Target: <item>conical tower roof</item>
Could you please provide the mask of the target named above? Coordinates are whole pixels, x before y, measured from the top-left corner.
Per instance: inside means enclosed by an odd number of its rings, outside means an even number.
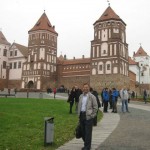
[[[31,30],[28,31],[30,32],[40,30],[46,30],[54,33],[57,34],[57,32],[55,30],[54,26],[52,26],[45,12],[44,12],[37,22]]]
[[[3,44],[10,45],[10,44],[5,37],[1,31],[0,32],[0,44]]]
[[[101,16],[94,24],[98,23],[96,22],[101,22],[109,20],[115,20],[122,21],[124,25],[126,25],[122,19],[115,13],[113,9],[109,6],[104,12]]]
[[[141,45],[140,47],[136,53],[135,52],[134,57],[144,56],[148,56],[148,55],[144,50]]]

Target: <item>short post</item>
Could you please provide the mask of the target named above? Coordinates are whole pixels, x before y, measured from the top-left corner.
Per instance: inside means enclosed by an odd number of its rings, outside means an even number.
[[[45,123],[44,138],[44,146],[47,146],[52,144],[53,143],[54,135],[54,117],[45,117],[44,119]]]
[[[27,88],[27,99],[29,96],[29,90]]]
[[[39,94],[39,98],[42,99],[43,99],[43,93],[41,91]]]

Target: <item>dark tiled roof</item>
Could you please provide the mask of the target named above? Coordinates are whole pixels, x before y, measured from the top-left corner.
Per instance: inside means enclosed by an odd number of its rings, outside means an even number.
[[[22,45],[17,43],[13,43],[12,45],[15,45],[19,51],[23,54],[23,56],[27,57],[28,55],[28,47]]]
[[[58,33],[55,31],[55,29],[51,24],[45,12],[44,12],[37,22],[31,30],[29,30],[29,32],[33,31],[42,30],[47,30],[56,34]]]
[[[10,44],[5,37],[1,31],[0,32],[0,44],[3,44],[10,45]]]
[[[138,65],[138,62],[136,62],[130,57],[128,57],[129,66],[130,65]]]
[[[91,61],[90,58],[82,58],[80,59],[76,59],[64,60],[63,65],[68,65],[81,64],[90,64]]]
[[[113,9],[109,6],[104,12],[102,15],[94,24],[98,22],[100,22],[110,20],[116,20],[121,21],[126,25],[122,19],[115,13]]]
[[[148,55],[144,50],[141,45],[140,47],[136,53],[135,52],[134,57],[144,56],[148,56]]]

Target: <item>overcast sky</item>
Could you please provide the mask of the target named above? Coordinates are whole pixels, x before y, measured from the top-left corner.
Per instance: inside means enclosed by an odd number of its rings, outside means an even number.
[[[45,10],[48,17],[52,25],[55,25],[55,31],[59,33],[58,40],[58,57],[62,52],[62,55],[66,54],[68,59],[73,57],[80,58],[84,55],[89,58],[90,52],[91,42],[93,38],[94,33],[93,24],[102,14],[108,6],[107,0],[0,0],[0,6],[1,4],[0,13],[0,27],[7,40],[11,43],[15,42],[27,46],[28,44],[28,32],[35,24]],[[133,55],[133,51],[137,51],[141,43],[144,50],[150,55],[150,0],[110,0],[110,6],[120,17],[127,25],[126,27],[127,41],[129,45],[129,55],[131,56]]]

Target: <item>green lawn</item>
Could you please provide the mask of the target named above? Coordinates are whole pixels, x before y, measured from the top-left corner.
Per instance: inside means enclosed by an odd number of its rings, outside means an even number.
[[[14,98],[0,98],[0,150],[34,150],[45,150],[47,149],[54,150],[61,145],[74,137],[74,130],[77,124],[78,118],[76,114],[77,113],[69,114],[69,105],[66,101],[62,100],[57,100],[35,99],[21,99],[23,98],[18,99]],[[51,146],[45,147],[44,146],[44,117],[54,117],[54,142]],[[100,114],[98,118],[100,119],[102,115],[102,114],[98,113]]]

